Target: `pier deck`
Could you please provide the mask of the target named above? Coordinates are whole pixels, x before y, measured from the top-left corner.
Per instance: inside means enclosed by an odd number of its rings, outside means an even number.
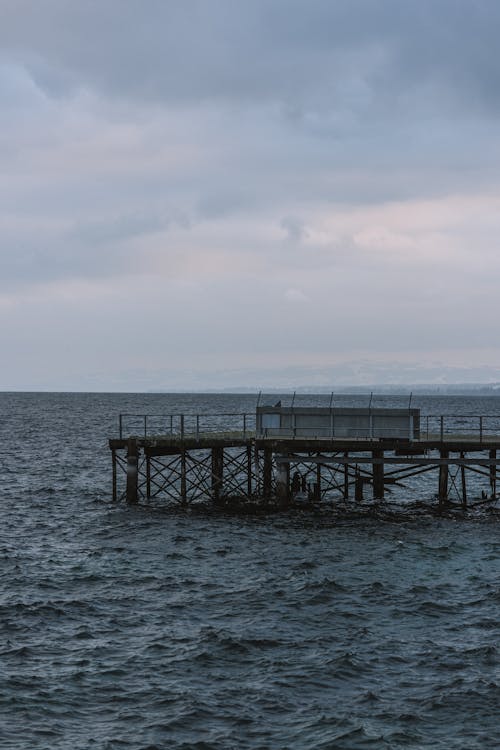
[[[419,438],[411,440],[388,436],[375,438],[369,435],[352,437],[318,436],[283,436],[256,434],[251,414],[241,415],[135,415],[142,429],[134,431],[125,429],[125,415],[120,415],[119,436],[109,440],[113,469],[113,497],[133,503],[147,501],[186,505],[198,502],[223,504],[235,499],[240,502],[273,504],[286,507],[297,502],[326,503],[360,501],[370,496],[380,501],[397,487],[411,487],[411,480],[424,474],[436,474],[434,495],[439,506],[455,502],[465,509],[477,499],[482,503],[497,500],[497,469],[500,453],[500,417],[467,416],[423,416]],[[168,427],[167,435],[163,431],[166,422]]]

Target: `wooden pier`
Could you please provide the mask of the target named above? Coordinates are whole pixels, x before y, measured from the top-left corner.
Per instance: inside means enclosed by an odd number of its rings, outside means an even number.
[[[500,417],[466,416],[423,416],[419,439],[320,436],[268,436],[255,433],[255,415],[247,414],[225,415],[133,415],[134,425],[142,428],[131,433],[125,426],[126,415],[120,415],[119,436],[109,440],[112,457],[113,498],[131,503],[148,502],[186,506],[198,503],[209,503],[218,506],[234,503],[267,505],[280,508],[308,504],[319,505],[357,503],[367,500],[381,501],[400,487],[406,487],[411,495],[412,480],[425,474],[432,476],[433,496],[438,507],[455,505],[465,510],[475,504],[483,504],[497,500],[497,469],[500,453]],[[236,429],[223,430],[220,425]]]

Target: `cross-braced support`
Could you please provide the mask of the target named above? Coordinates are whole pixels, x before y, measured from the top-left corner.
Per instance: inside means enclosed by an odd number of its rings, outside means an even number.
[[[125,499],[132,504],[143,500],[184,505],[200,502],[224,504],[233,499],[243,502],[271,503],[275,506],[286,507],[291,503],[307,501],[324,505],[348,502],[351,496],[356,501],[383,501],[386,494],[404,491],[406,500],[412,487],[429,487],[443,510],[458,504],[464,511],[478,503],[496,501],[497,447],[456,446],[452,443],[395,445],[391,447],[376,441],[360,444],[355,441],[335,451],[332,441],[326,441],[322,449],[317,446],[319,441],[241,440],[230,441],[219,439],[202,441],[172,440],[161,444],[136,437],[110,443],[112,451],[112,490],[114,501]],[[437,471],[437,484],[429,484],[426,475]],[[366,486],[371,486],[371,493],[366,492]]]

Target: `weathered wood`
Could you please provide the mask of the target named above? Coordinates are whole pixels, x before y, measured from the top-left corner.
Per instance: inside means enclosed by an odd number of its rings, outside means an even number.
[[[364,464],[384,464],[399,466],[432,467],[436,467],[442,464],[449,466],[459,466],[463,464],[467,466],[477,466],[488,467],[497,462],[489,458],[464,458],[463,460],[458,457],[452,458],[435,457],[429,456],[424,458],[416,457],[418,458],[411,457],[405,458],[388,455],[383,458],[375,458],[367,456],[362,458],[358,456],[356,460]],[[319,456],[307,456],[307,462],[312,464],[316,463],[320,463],[324,465],[331,464],[337,464],[344,465],[352,462],[354,458],[347,459],[343,457],[323,455]],[[287,459],[279,458],[278,460],[289,460]]]
[[[497,453],[496,449],[490,449],[489,453],[489,457],[492,462],[495,462],[490,464],[490,482],[491,498],[496,498],[496,487],[497,471],[497,467],[496,463]]]
[[[262,496],[262,476],[261,469],[260,452],[258,448],[256,443],[254,443],[253,448],[254,469],[255,479],[255,491],[258,496]]]
[[[282,506],[286,506],[290,500],[290,462],[284,463],[285,462],[277,464],[276,475],[276,482],[275,493],[277,499]]]
[[[223,483],[224,452],[223,447],[216,447],[212,448],[211,456],[212,470],[212,498],[216,503],[220,500]]]
[[[462,508],[465,510],[467,507],[467,498],[466,475],[466,469],[463,463],[460,468],[461,474],[461,481],[462,503]],[[464,458],[464,454],[465,453],[461,452],[461,458]]]
[[[246,449],[247,455],[247,497],[251,498],[253,493],[252,478],[252,463],[253,465],[252,456],[252,449],[249,444]]]
[[[187,503],[187,480],[186,463],[187,465],[186,456],[186,450],[182,450],[181,455],[181,464],[180,489],[181,503],[185,506]]]
[[[348,466],[349,455],[347,451],[344,454],[345,465],[344,463],[344,481],[343,496],[344,500],[348,500],[349,496],[349,464]]]
[[[384,454],[384,450],[373,450],[372,455],[373,459],[381,459],[381,463],[373,463],[373,495],[374,499],[384,499],[384,463],[383,465]]]
[[[146,494],[148,501],[151,497],[151,458],[149,454],[146,454]]]
[[[358,466],[356,466],[355,473],[355,502],[363,502],[363,479],[360,471]]]
[[[126,475],[127,479],[126,486],[126,497],[127,503],[134,504],[138,503],[138,466],[139,452],[136,438],[129,438],[127,446],[127,471]]]
[[[272,448],[268,446],[265,446],[263,452],[263,497],[266,499],[270,499],[272,495],[272,459],[273,457]]]
[[[116,502],[118,498],[117,497],[117,465],[116,450],[112,448],[112,491],[113,501]]]
[[[281,453],[308,452],[312,451],[324,453],[333,452],[362,452],[380,448],[381,444],[386,452],[393,451],[398,456],[425,454],[427,451],[438,450],[443,446],[437,435],[433,438],[420,440],[412,443],[396,438],[385,438],[383,441],[379,440],[335,438],[299,438],[295,439],[281,438],[275,440],[276,449]],[[252,445],[262,450],[266,441],[243,436],[242,432],[236,433],[221,432],[208,435],[200,434],[199,440],[194,433],[183,438],[178,435],[151,436],[145,439],[138,438],[139,447],[144,445],[152,456],[170,455],[176,453],[180,454],[181,449],[209,448],[218,444],[229,447]],[[445,447],[456,452],[480,452],[491,449],[500,450],[500,437],[483,438],[482,444],[476,438],[453,436],[443,442]],[[127,448],[128,438],[110,438],[108,442],[110,449],[122,450]]]
[[[446,502],[448,498],[448,482],[449,472],[448,463],[446,461],[449,457],[449,451],[445,449],[441,449],[440,454],[441,458],[443,461],[439,466],[439,481],[438,496],[439,504],[442,504]]]

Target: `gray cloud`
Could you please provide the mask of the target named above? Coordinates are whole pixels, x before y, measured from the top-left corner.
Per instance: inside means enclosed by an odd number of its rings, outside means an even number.
[[[426,95],[434,96],[433,105],[442,107],[453,101],[491,108],[498,100],[500,65],[496,52],[496,31],[500,17],[500,9],[494,0],[422,0],[418,4],[396,0],[315,0],[257,0],[251,3],[235,3],[227,0],[211,3],[194,0],[148,0],[116,0],[67,3],[63,0],[32,1],[4,0],[0,36],[3,51],[28,64],[38,85],[51,95],[67,90],[69,83],[102,91],[107,94],[166,100],[248,99],[260,102],[265,99],[314,104],[317,109],[336,109],[343,106],[372,110],[377,99],[381,110],[402,95],[406,105],[413,94],[421,102]]]
[[[80,367],[141,370],[130,351],[160,370],[166,364],[154,343],[166,334],[180,367],[222,369],[259,358],[263,365],[275,356],[298,367],[334,354],[350,357],[350,352],[400,351],[459,350],[465,340],[485,348],[494,337],[498,313],[494,283],[500,269],[495,239],[500,229],[500,144],[497,133],[500,68],[496,38],[500,8],[494,0],[422,0],[418,3],[389,0],[256,0],[246,3],[227,0],[106,0],[4,0],[0,13],[0,320],[5,350],[25,368],[48,330],[54,373],[61,361],[59,345],[77,332],[81,343]],[[126,331],[132,347],[101,332],[99,320]]]

